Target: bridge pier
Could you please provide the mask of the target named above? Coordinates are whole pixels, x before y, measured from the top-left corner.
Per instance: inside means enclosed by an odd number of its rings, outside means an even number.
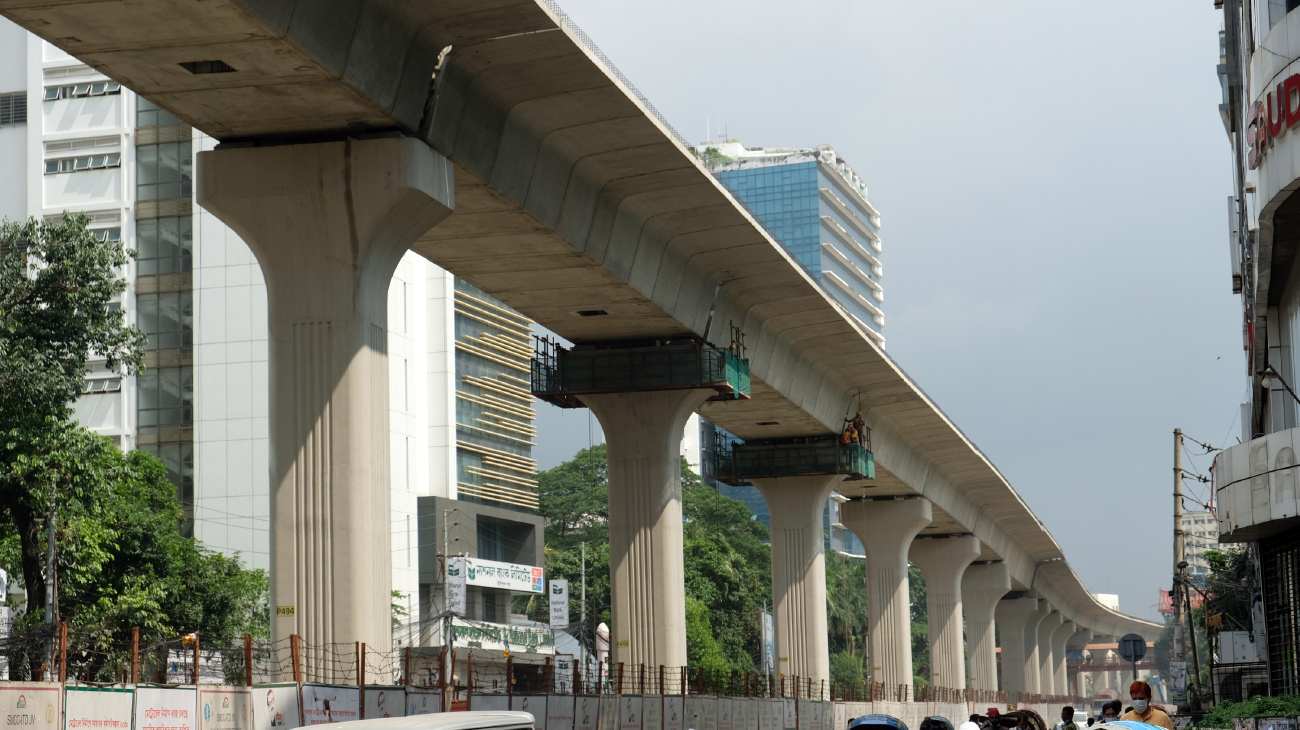
[[[605,433],[608,454],[610,558],[612,615],[611,638],[612,662],[637,665],[679,667],[687,665],[685,631],[685,608],[680,441],[688,417],[716,392],[710,388],[580,395],[581,400],[596,415]]]
[[[399,259],[416,238],[449,215],[453,206],[452,167],[447,160],[416,139],[394,138],[261,147],[220,148],[198,154],[197,201],[240,235],[257,256],[268,287],[269,375],[272,641],[297,633],[304,639],[304,675],[312,681],[334,681],[334,667],[312,648],[340,642],[388,646],[391,640],[388,379],[386,347],[387,289]]]
[[[914,538],[932,519],[932,505],[923,498],[876,501],[862,500],[847,502],[841,506],[841,521],[858,536],[865,547],[869,606],[869,653],[872,669],[872,681],[884,683],[887,694],[894,692],[898,685],[912,686],[913,679],[908,573],[908,551]]]
[[[961,592],[967,635],[967,651],[970,673],[970,685],[971,689],[998,691],[997,652],[995,618],[994,614],[999,602],[1011,588],[1009,569],[1003,562],[968,566],[962,577]]]
[[[1039,599],[1032,597],[1021,597],[1001,600],[996,607],[996,621],[1000,630],[1002,663],[1002,690],[1012,692],[1035,692],[1036,681],[1031,682],[1031,676],[1036,679],[1037,673],[1036,651],[1031,655],[1031,645],[1036,646],[1037,628],[1043,617],[1039,612]]]
[[[1090,642],[1092,635],[1092,631],[1088,629],[1075,626],[1079,629],[1067,639],[1067,648],[1071,646],[1077,647],[1082,651],[1085,646]],[[1080,671],[1075,674],[1075,680],[1071,688],[1072,693],[1081,697],[1090,697],[1085,684],[1086,672]],[[1091,707],[1086,710],[1091,715]],[[1068,666],[1067,668],[1067,682],[1068,680]]]
[[[811,678],[814,683],[830,679],[827,628],[823,512],[832,489],[843,479],[843,475],[750,479],[766,499],[771,517],[772,590],[776,632],[777,671],[785,675]]]
[[[1039,624],[1037,633],[1038,665],[1038,694],[1049,695],[1055,693],[1055,684],[1052,636],[1063,624],[1064,618],[1059,611],[1051,610]]]
[[[1051,641],[1052,647],[1053,673],[1053,693],[1059,695],[1065,695],[1070,693],[1067,672],[1067,666],[1066,647],[1068,639],[1078,631],[1078,627],[1071,621],[1066,620],[1061,625],[1052,635]]]
[[[926,578],[928,627],[931,658],[931,682],[933,686],[960,689],[966,688],[963,606],[961,591],[963,576],[971,562],[980,557],[981,545],[978,539],[969,535],[942,538],[916,538],[909,549],[909,559],[920,568]]]

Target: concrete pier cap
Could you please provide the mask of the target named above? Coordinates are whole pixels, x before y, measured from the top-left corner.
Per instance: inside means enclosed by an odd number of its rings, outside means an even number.
[[[915,536],[933,520],[932,505],[922,497],[909,499],[859,500],[847,502],[841,506],[841,520],[863,543],[866,554],[869,610],[869,654],[872,670],[872,681],[884,683],[890,693],[899,685],[912,686],[913,668],[911,652],[910,605],[908,578],[908,553]]]
[[[751,479],[764,496],[771,516],[772,590],[776,628],[777,671],[785,675],[811,679],[814,683],[830,679],[827,631],[823,511],[833,488],[843,480],[843,475]]]
[[[958,689],[966,688],[963,606],[961,587],[964,574],[972,562],[981,556],[981,545],[978,539],[970,535],[954,535],[939,537],[924,536],[914,539],[909,551],[909,559],[920,568],[926,579],[928,628],[931,653],[931,682],[934,686]]]
[[[395,137],[295,145],[226,147],[198,153],[197,202],[235,230],[256,254],[266,281],[268,301],[271,522],[271,566],[272,640],[298,633],[305,642],[303,666],[306,677],[317,682],[336,680],[334,667],[310,648],[357,641],[385,647],[391,641],[388,380],[386,341],[388,284],[399,260],[415,239],[451,214],[454,205],[451,163],[417,139]]]

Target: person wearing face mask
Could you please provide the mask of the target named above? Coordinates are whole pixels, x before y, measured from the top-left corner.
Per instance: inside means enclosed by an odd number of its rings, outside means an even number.
[[[1112,700],[1107,702],[1103,705],[1100,720],[1102,724],[1118,720],[1121,714],[1122,703],[1117,700]]]
[[[1168,730],[1174,730],[1173,723],[1167,714],[1161,710],[1150,705],[1152,691],[1150,685],[1143,681],[1137,681],[1132,683],[1129,690],[1132,701],[1132,710],[1124,715],[1119,719],[1127,721],[1138,721],[1162,727]]]

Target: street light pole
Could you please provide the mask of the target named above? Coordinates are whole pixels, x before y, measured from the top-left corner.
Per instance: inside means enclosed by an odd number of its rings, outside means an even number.
[[[1173,561],[1174,565],[1171,600],[1175,621],[1170,659],[1171,663],[1183,663],[1185,678],[1185,626],[1182,595],[1182,579],[1185,545],[1182,517],[1182,447],[1183,437],[1181,429],[1174,429],[1174,503],[1173,507],[1174,529]],[[1186,701],[1186,688],[1180,694],[1176,687],[1171,687],[1171,696],[1176,705]]]

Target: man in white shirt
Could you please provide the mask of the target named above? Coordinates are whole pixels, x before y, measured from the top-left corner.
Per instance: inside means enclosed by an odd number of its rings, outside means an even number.
[[[979,722],[980,716],[977,714],[972,714],[968,720],[960,726],[958,730],[980,730]]]

